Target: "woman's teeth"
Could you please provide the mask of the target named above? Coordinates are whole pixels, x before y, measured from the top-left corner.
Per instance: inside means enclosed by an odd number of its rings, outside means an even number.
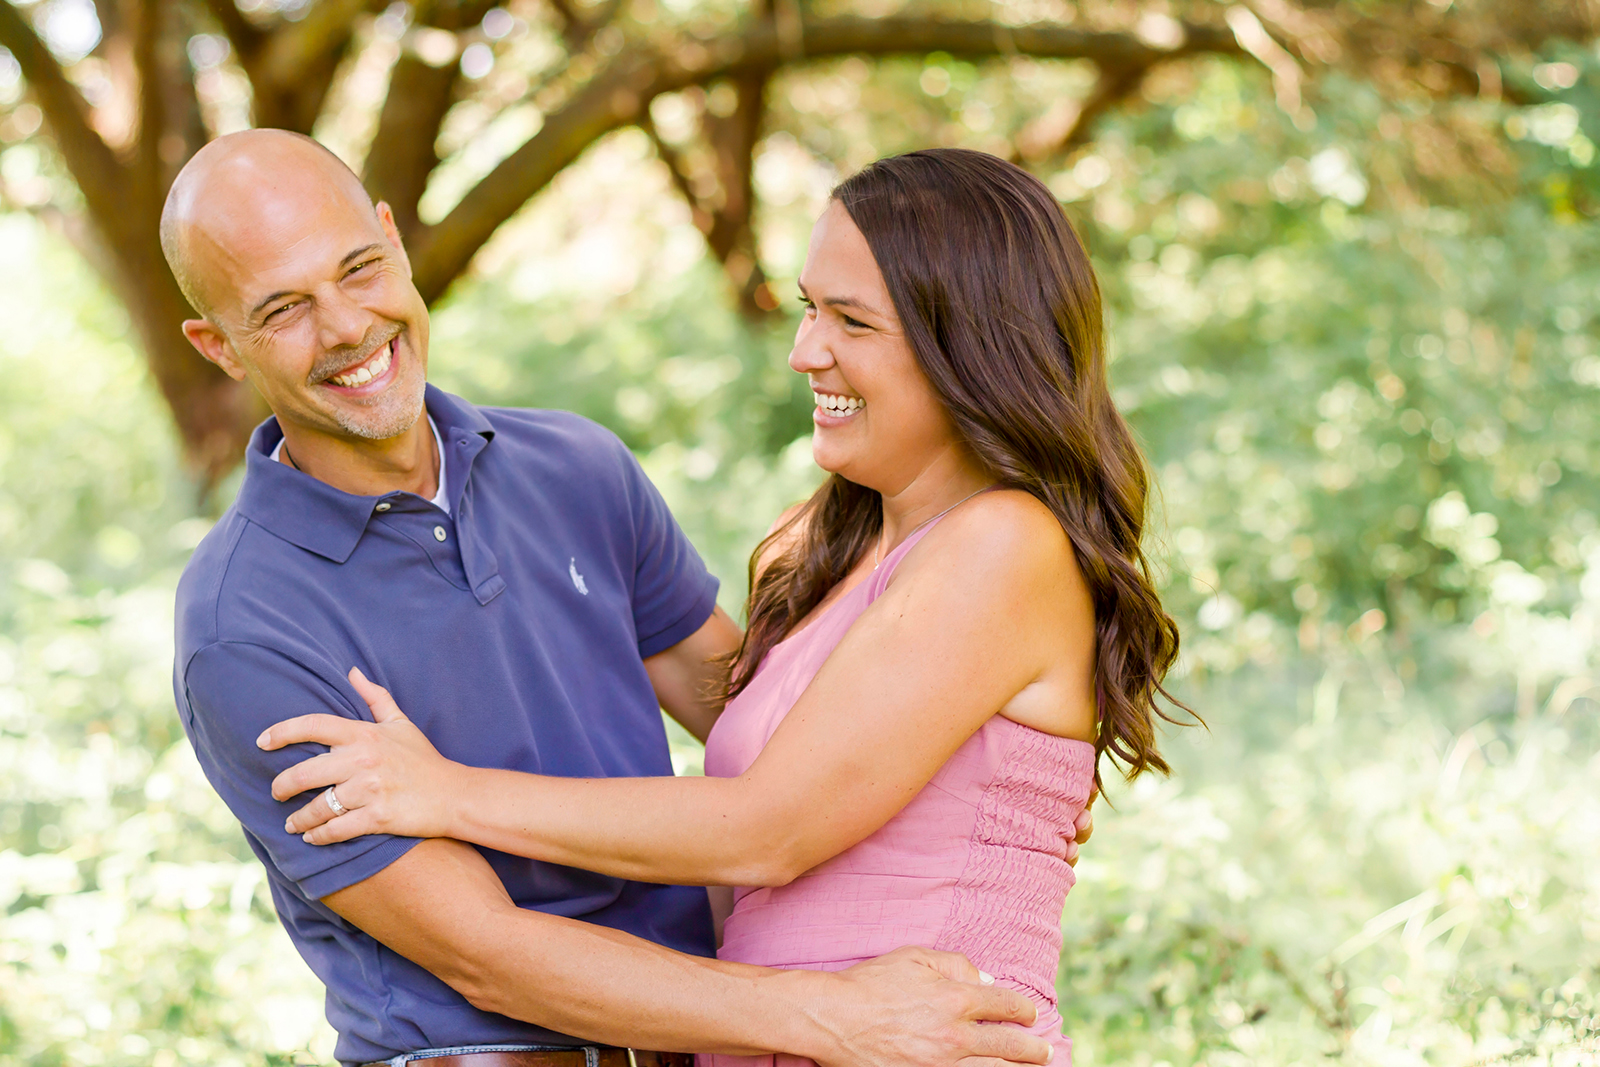
[[[865,406],[865,401],[859,397],[850,397],[828,394],[816,393],[816,405],[828,414],[841,417],[852,415]]]
[[[329,379],[334,384],[344,387],[357,387],[385,374],[392,361],[393,341],[382,348],[379,355],[351,371]]]

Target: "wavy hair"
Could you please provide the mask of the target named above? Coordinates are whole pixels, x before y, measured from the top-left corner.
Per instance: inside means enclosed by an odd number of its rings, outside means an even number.
[[[1038,178],[994,156],[965,149],[932,149],[879,160],[839,185],[831,194],[861,230],[877,262],[915,357],[966,443],[1000,485],[1028,492],[1051,509],[1066,533],[1092,596],[1095,618],[1096,748],[1131,778],[1149,769],[1170,771],[1158,750],[1155,718],[1178,723],[1157,698],[1198,722],[1198,717],[1162,687],[1180,645],[1177,626],[1161,605],[1142,546],[1150,479],[1134,437],[1112,402],[1107,380],[1100,290],[1086,251],[1060,206]],[[763,659],[857,564],[882,528],[880,494],[835,474],[752,555],[747,635],[729,665],[728,696],[747,687]],[[787,546],[758,573],[757,562],[775,542]]]

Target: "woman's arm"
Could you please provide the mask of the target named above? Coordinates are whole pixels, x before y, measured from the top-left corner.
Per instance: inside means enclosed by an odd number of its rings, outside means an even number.
[[[365,688],[381,724],[338,723],[343,737],[309,736],[293,722],[272,728],[271,747],[309,739],[348,746],[294,767],[273,784],[278,797],[350,778],[357,766],[371,765],[337,795],[353,812],[330,820],[321,797],[304,814],[313,844],[375,831],[413,833],[405,819],[432,819],[427,829],[496,849],[637,880],[685,884],[781,885],[873,833],[904,806],[973,732],[1068,652],[1089,658],[1093,640],[1093,610],[1066,539],[1050,512],[1022,493],[992,493],[950,517],[907,559],[884,594],[856,622],[745,775],[735,778],[559,779],[396,757],[365,748],[355,735],[416,733],[378,687]]]

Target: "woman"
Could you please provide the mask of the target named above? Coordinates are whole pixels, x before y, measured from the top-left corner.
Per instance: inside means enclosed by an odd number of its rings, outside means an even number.
[[[455,837],[498,850],[642,881],[736,887],[720,956],[769,966],[838,969],[907,943],[960,951],[988,973],[1036,999],[1036,1031],[1070,1054],[1054,1005],[1060,912],[1073,879],[1064,844],[1098,781],[1098,754],[1109,753],[1130,775],[1166,767],[1153,737],[1162,677],[1176,654],[1178,632],[1154,593],[1140,545],[1148,483],[1140,455],[1106,388],[1099,288],[1081,244],[1046,187],[1017,167],[978,152],[938,149],[882,160],[842,184],[816,226],[800,281],[805,311],[790,361],[816,392],[814,458],[832,476],[811,499],[783,516],[753,557],[748,632],[729,666],[726,706],[707,741],[705,778],[570,780],[464,767],[442,759],[379,688],[352,674],[377,717],[358,741],[317,758],[347,813],[334,817],[322,797],[289,820],[315,844],[371,832]],[[311,716],[289,731],[274,727],[267,746],[321,739]]]

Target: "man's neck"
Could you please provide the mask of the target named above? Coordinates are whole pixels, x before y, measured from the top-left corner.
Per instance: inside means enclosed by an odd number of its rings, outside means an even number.
[[[440,460],[426,412],[405,433],[384,440],[338,437],[279,421],[285,436],[279,460],[335,488],[354,495],[373,496],[399,491],[410,492],[429,500],[439,492]]]

